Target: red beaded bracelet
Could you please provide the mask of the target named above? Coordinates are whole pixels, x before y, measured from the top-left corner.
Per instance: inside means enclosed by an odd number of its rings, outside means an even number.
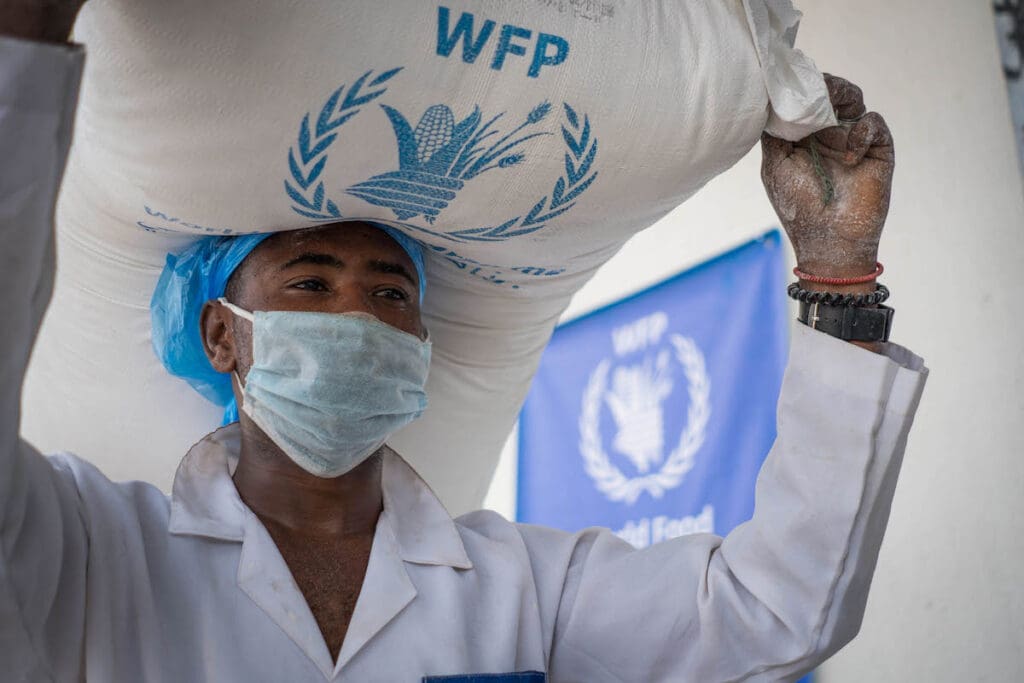
[[[793,269],[794,275],[802,280],[818,284],[838,286],[863,284],[875,281],[884,271],[883,265],[879,262],[876,262],[876,269],[873,273],[859,277],[845,278],[823,277],[808,274],[800,271],[798,267]]]

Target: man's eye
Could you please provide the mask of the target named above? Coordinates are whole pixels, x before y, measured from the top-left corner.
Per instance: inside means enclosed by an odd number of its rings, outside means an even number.
[[[326,291],[327,289],[325,285],[321,281],[314,279],[307,279],[294,283],[292,286],[296,288],[308,291]]]
[[[410,297],[401,289],[390,287],[380,289],[375,292],[375,296],[379,296],[390,299],[401,301],[407,300]]]

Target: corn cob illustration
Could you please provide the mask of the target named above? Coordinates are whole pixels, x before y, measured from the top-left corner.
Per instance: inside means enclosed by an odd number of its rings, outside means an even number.
[[[434,105],[427,109],[418,124],[414,132],[414,140],[416,145],[417,161],[421,164],[428,161],[439,151],[451,142],[455,126],[454,116],[450,108],[444,105]]]
[[[526,156],[513,150],[532,138],[552,133],[540,132],[517,136],[524,128],[540,123],[551,109],[549,102],[542,102],[530,112],[523,123],[485,149],[483,142],[499,133],[492,127],[505,113],[499,114],[481,125],[482,116],[478,106],[462,121],[456,122],[452,109],[442,104],[436,104],[426,110],[414,129],[401,113],[388,105],[381,105],[392,125],[398,147],[399,169],[374,176],[348,188],[345,192],[375,205],[390,208],[401,221],[421,215],[431,224],[464,187],[466,181],[497,168],[508,168],[522,162]]]

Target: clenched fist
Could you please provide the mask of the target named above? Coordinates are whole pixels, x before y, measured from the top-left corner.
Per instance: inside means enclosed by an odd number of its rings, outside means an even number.
[[[841,125],[821,131],[797,143],[791,143],[765,134],[762,139],[763,156],[762,179],[770,199],[793,245],[800,269],[807,273],[829,277],[848,277],[864,275],[875,269],[880,236],[888,213],[894,166],[894,150],[892,136],[884,119],[878,113],[866,113],[861,89],[845,80],[826,74],[826,82]]]

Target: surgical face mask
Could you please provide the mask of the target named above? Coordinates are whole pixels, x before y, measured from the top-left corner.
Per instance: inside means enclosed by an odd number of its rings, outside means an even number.
[[[363,313],[341,314],[286,311],[248,312],[221,298],[220,303],[253,324],[253,364],[244,382],[241,410],[260,427],[281,450],[307,472],[324,478],[337,477],[351,470],[380,448],[391,435],[421,415],[428,402],[424,388],[430,363],[431,344]]]

